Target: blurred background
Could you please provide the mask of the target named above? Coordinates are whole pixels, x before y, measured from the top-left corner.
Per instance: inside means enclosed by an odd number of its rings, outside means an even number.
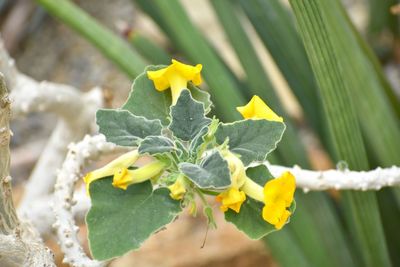
[[[149,64],[168,64],[173,57],[191,64],[202,63],[205,83],[201,87],[210,92],[216,107],[214,113],[225,121],[239,119],[234,107],[245,104],[254,93],[263,98],[288,123],[288,129],[278,151],[268,160],[287,166],[297,165],[318,170],[335,168],[338,161],[328,127],[317,83],[288,2],[275,0],[168,0],[163,1],[143,0],[99,0],[63,1],[0,0],[0,31],[6,47],[21,72],[39,81],[46,80],[72,85],[85,91],[99,85],[103,90],[110,106],[119,107],[128,96],[133,79]],[[192,218],[185,214],[169,227],[148,240],[141,249],[113,262],[111,266],[354,266],[369,266],[363,254],[364,247],[354,240],[352,221],[346,214],[346,202],[338,191],[319,193],[297,193],[298,208],[291,224],[261,241],[251,241],[224,220],[218,211],[218,229],[209,231],[205,246],[201,248],[206,232],[206,219]],[[361,61],[354,62],[354,68],[367,62],[368,67],[363,74],[366,80],[373,79],[369,88],[358,79],[349,84],[366,91],[364,100],[359,92],[351,95],[353,103],[373,103],[369,89],[377,93],[382,109],[391,114],[391,118],[381,116],[380,120],[386,119],[392,127],[386,141],[376,142],[379,126],[377,116],[369,120],[362,109],[357,109],[370,167],[400,165],[399,127],[400,67],[399,22],[397,0],[343,0],[337,10],[332,10],[333,24],[338,25],[337,40],[350,40],[347,53],[360,55]],[[32,169],[56,123],[56,117],[40,113],[13,121],[12,166],[16,202],[22,193],[22,186]],[[400,236],[392,225],[400,225],[400,194],[398,190],[387,189],[377,192],[377,198],[388,254],[393,266],[400,266]],[[57,251],[57,244],[50,238],[47,243]],[[380,105],[373,105],[375,114],[381,112]],[[86,232],[82,224],[81,236],[84,243]],[[55,255],[59,261],[61,254]]]

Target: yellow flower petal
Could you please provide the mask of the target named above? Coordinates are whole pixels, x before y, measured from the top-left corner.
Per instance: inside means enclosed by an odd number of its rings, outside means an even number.
[[[288,219],[291,214],[291,212],[287,210],[290,206],[293,201],[294,194],[296,185],[294,176],[289,172],[284,172],[280,177],[269,181],[264,187],[264,201],[265,205],[262,212],[263,219],[269,223],[273,224],[276,229],[281,229]]]
[[[284,201],[279,201],[281,202],[273,203],[267,203],[264,207],[262,213],[262,215],[263,219],[269,223],[274,225],[277,230],[281,229],[286,222],[291,214],[286,208],[285,205]]]
[[[187,81],[192,81],[196,85],[201,85],[201,75],[202,65],[198,64],[195,66],[184,64],[173,59],[171,65],[162,69],[155,71],[148,71],[147,74],[148,78],[153,81],[155,87],[158,91],[162,91],[168,88],[172,88],[171,89],[173,104],[175,104],[180,95],[181,91],[187,88]]]
[[[265,119],[271,121],[283,122],[283,118],[279,116],[270,109],[261,98],[256,95],[249,101],[247,105],[239,107],[237,107],[237,109],[245,119]]]
[[[129,184],[130,185],[132,183],[133,179],[132,175],[130,175],[129,170],[125,168],[123,169],[119,169],[114,175],[112,185],[115,187],[120,188],[124,190],[126,190]]]
[[[170,194],[171,198],[176,199],[174,200],[179,200],[183,199],[184,196],[186,192],[186,188],[183,182],[179,180],[178,179],[175,183],[168,187],[171,193]]]
[[[237,188],[232,187],[228,189],[228,190],[221,193],[216,197],[216,200],[221,203],[220,209],[224,212],[225,212],[229,209],[230,209],[234,210],[237,214],[238,212],[239,214],[242,203],[246,200],[246,196],[244,192],[237,189]]]
[[[172,64],[175,68],[178,73],[188,81],[192,81],[195,85],[200,85],[201,83],[201,76],[200,74],[202,69],[202,65],[201,64],[197,64],[196,66],[187,65],[173,59]]]
[[[149,79],[153,81],[155,88],[159,91],[163,91],[169,88],[170,86],[169,82],[165,75],[168,69],[168,67],[162,69],[154,71],[147,71],[147,75]]]
[[[83,179],[86,184],[87,193],[89,193],[89,186],[93,181],[113,175],[120,169],[129,167],[134,164],[139,157],[139,154],[137,150],[133,150],[122,155],[101,168],[95,170],[86,174],[84,178]]]
[[[289,172],[284,172],[280,177],[272,180],[268,181],[264,187],[264,203],[275,203],[280,201],[284,201],[286,207],[290,206],[293,200],[296,185],[295,184],[295,177]]]

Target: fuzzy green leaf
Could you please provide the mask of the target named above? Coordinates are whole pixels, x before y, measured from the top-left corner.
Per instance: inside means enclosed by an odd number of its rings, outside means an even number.
[[[145,69],[145,72],[138,76],[135,80],[132,86],[131,92],[126,102],[121,108],[127,110],[136,115],[145,117],[148,119],[159,119],[163,125],[168,125],[169,121],[168,119],[169,115],[170,107],[172,100],[169,90],[167,90],[160,92],[155,89],[153,82],[147,76],[147,71],[152,71],[160,69],[166,66],[150,66]]]
[[[205,114],[204,106],[203,104],[194,100],[188,90],[183,90],[180,95],[175,105],[171,107],[171,112],[172,120],[169,128],[177,138],[186,141],[192,140],[200,131],[203,127],[208,125],[211,123],[211,119],[205,117],[204,112]]]
[[[111,110],[99,109],[96,114],[96,121],[99,126],[99,131],[106,136],[107,141],[123,146],[134,146],[142,139],[152,135],[161,135],[162,126],[159,120],[149,120],[143,117],[136,116],[125,110]]]
[[[193,182],[199,187],[203,189],[222,189],[226,188],[231,185],[230,172],[228,166],[228,164],[222,157],[218,151],[215,151],[204,159],[199,165],[194,164],[190,163],[183,163],[179,164],[180,170]]]
[[[154,71],[166,67],[165,65],[159,65],[155,66],[148,66],[142,74],[135,79],[129,96],[126,102],[123,104],[122,109],[127,110],[136,115],[143,116],[149,119],[159,119],[163,125],[168,125],[169,123],[170,108],[172,101],[170,89],[165,90],[161,92],[156,90],[152,81],[147,76],[147,71]],[[211,106],[210,95],[206,92],[201,90],[195,86],[189,83],[188,87],[191,92],[194,99],[204,104],[207,111],[209,111]]]
[[[173,141],[168,138],[161,136],[147,136],[140,144],[138,150],[140,154],[145,154],[147,153],[151,155],[161,154],[176,151],[177,149],[174,144]]]
[[[200,89],[192,83],[190,81],[188,84],[188,88],[190,91],[193,98],[198,101],[204,104],[205,114],[208,114],[211,110],[212,105],[211,98],[209,93],[205,91]]]
[[[111,183],[111,178],[107,178],[96,181],[90,186],[90,194],[92,202],[92,206],[86,218],[89,231],[89,240],[91,252],[94,258],[100,260],[105,260],[120,256],[131,250],[138,249],[141,245],[149,236],[174,220],[181,210],[180,203],[170,198],[168,189],[162,188],[153,191],[151,183],[147,182],[131,186],[126,190],[114,188]]]
[[[279,122],[263,120],[244,120],[226,124],[221,123],[215,135],[217,143],[222,144],[229,137],[229,143],[228,143],[230,151],[241,155],[241,159],[244,164],[247,165],[252,162],[257,161],[263,161],[271,151],[272,151],[276,148],[277,144],[281,139],[285,129],[285,124]]]

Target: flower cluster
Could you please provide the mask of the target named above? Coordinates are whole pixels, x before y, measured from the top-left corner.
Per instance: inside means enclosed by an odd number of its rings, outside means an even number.
[[[168,188],[172,199],[185,203],[192,200],[194,194],[206,194],[210,193],[216,195],[216,199],[220,204],[221,211],[226,212],[230,210],[240,214],[242,205],[250,198],[263,204],[261,215],[263,219],[277,229],[281,229],[288,220],[291,214],[290,208],[294,200],[295,184],[295,177],[289,172],[283,173],[280,177],[267,181],[264,186],[257,183],[246,175],[246,166],[240,155],[229,149],[229,138],[222,144],[216,144],[214,135],[216,130],[210,125],[216,125],[214,128],[218,127],[218,121],[213,118],[214,124],[209,123],[210,119],[203,118],[200,122],[205,124],[206,134],[199,137],[204,143],[191,151],[183,147],[189,143],[193,146],[191,139],[185,142],[177,141],[183,148],[181,153],[172,152],[166,156],[161,152],[152,157],[152,161],[141,167],[135,167],[135,163],[142,156],[137,149],[131,151],[122,155],[101,168],[88,173],[84,178],[89,193],[89,185],[99,179],[112,176],[112,186],[124,190],[132,185],[142,183],[148,180],[159,186]],[[158,69],[147,71],[147,78],[153,81],[154,88],[161,92],[170,88],[172,99],[171,107],[176,106],[183,91],[188,89],[188,82],[198,85],[202,82],[201,75],[202,65],[190,66],[172,59],[172,65]],[[222,187],[214,186],[207,190],[198,186],[197,177],[202,177],[209,172],[213,174],[208,177],[214,177],[219,175],[212,173],[215,169],[205,166],[210,163],[201,163],[208,154],[216,150],[224,163],[225,161],[230,181],[229,186]],[[237,108],[245,120],[257,121],[262,120],[283,124],[283,119],[272,111],[259,96],[254,96],[248,104]],[[188,171],[194,173],[195,178],[190,177],[186,172],[181,171],[180,157],[187,161]],[[160,141],[166,141],[160,137],[157,146],[165,145],[164,149],[169,147]],[[193,105],[199,105],[196,101]],[[192,156],[181,156],[187,154]],[[223,173],[222,167],[219,171]]]

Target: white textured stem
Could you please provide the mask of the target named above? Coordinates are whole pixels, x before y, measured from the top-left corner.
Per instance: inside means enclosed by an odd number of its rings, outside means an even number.
[[[54,186],[57,170],[61,165],[65,158],[68,146],[71,142],[75,142],[79,140],[90,131],[90,127],[94,120],[95,111],[102,106],[102,95],[100,89],[95,89],[85,95],[81,96],[71,96],[70,102],[77,102],[81,101],[81,105],[80,109],[70,110],[65,117],[60,119],[50,139],[36,165],[26,186],[24,197],[21,201],[19,211],[23,213],[30,210],[30,204],[33,200],[51,192]],[[75,119],[70,118],[68,117],[74,115]],[[77,98],[81,99],[78,101],[75,99]]]
[[[9,126],[10,116],[10,102],[8,97],[8,93],[2,73],[0,73],[0,266],[55,266],[52,255],[49,249],[45,248],[36,230],[28,225],[20,223],[15,210],[12,199],[11,178],[9,175],[10,157],[9,145],[11,133]]]
[[[296,184],[306,192],[310,191],[318,191],[330,189],[343,190],[378,190],[383,187],[392,186],[400,186],[400,167],[394,166],[387,168],[382,168],[378,167],[377,169],[369,171],[351,171],[347,169],[343,170],[337,170],[315,171],[301,169],[300,167],[296,166],[292,168],[275,165],[270,165],[267,161],[265,164],[269,169],[272,175],[276,177],[281,175],[285,171],[290,171],[296,178]]]
[[[22,214],[23,218],[27,220],[39,233],[43,237],[45,238],[52,233],[52,227],[56,220],[55,214],[52,212],[52,208],[54,201],[54,195],[47,195],[34,201],[30,206],[29,213]],[[84,220],[86,214],[90,207],[90,198],[87,196],[85,187],[83,185],[82,188],[75,193],[72,202],[77,204],[72,206],[71,212],[75,219],[78,223],[82,223]]]
[[[78,227],[75,224],[74,217],[71,210],[74,188],[77,181],[82,177],[81,170],[91,160],[97,159],[102,154],[112,152],[116,150],[116,145],[106,142],[103,135],[87,136],[80,142],[76,144],[71,144],[65,161],[57,177],[57,181],[55,186],[54,207],[53,209],[56,216],[56,221],[54,225],[60,244],[61,248],[65,255],[64,262],[68,263],[75,267],[102,266],[106,264],[104,263],[89,259],[84,253],[82,248],[78,241],[77,232]]]

